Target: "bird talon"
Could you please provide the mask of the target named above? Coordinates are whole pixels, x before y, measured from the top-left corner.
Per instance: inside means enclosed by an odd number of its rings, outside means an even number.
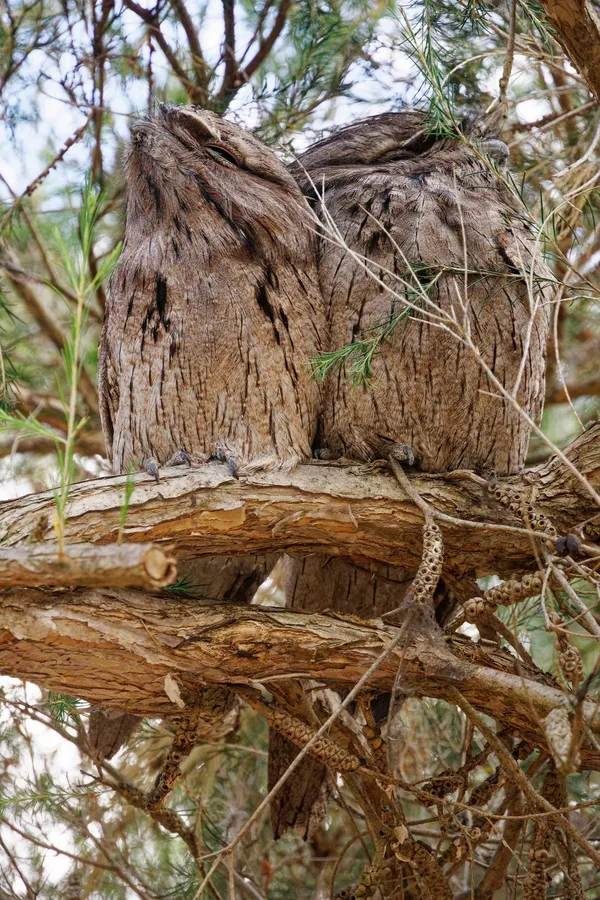
[[[221,447],[218,447],[214,457],[221,462],[226,463],[232,476],[237,480],[239,480],[239,470],[237,461],[233,454],[232,454]]]
[[[415,465],[415,456],[411,448],[407,444],[401,443],[395,443],[390,454],[392,458],[400,463],[411,467]]]
[[[143,461],[140,468],[155,479],[157,483],[159,480],[159,471],[157,463],[155,459],[151,458]]]
[[[165,464],[166,467],[173,466],[177,466],[184,465],[191,466],[193,462],[189,453],[183,449],[179,449]]]

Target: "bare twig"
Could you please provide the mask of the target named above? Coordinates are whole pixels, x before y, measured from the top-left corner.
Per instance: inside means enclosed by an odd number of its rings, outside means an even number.
[[[75,131],[71,137],[66,140],[63,146],[57,153],[52,160],[45,168],[26,188],[14,201],[8,210],[0,219],[0,233],[2,231],[11,217],[21,205],[24,199],[32,194],[42,183],[48,175],[62,160],[70,148],[75,144],[81,140],[93,116],[93,110],[88,116],[83,124]]]

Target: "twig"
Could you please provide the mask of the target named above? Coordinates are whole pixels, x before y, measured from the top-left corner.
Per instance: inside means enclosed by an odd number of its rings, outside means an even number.
[[[192,102],[205,105],[207,97],[205,88],[191,80],[164,36],[156,17],[155,13],[143,7],[133,0],[123,0],[125,6],[145,22],[149,27],[155,40],[165,56],[175,74],[187,92]]]
[[[406,624],[404,624],[389,644],[359,680],[339,706],[315,733],[299,752],[288,768],[265,797],[233,840],[227,846],[217,853],[216,858],[200,887],[192,900],[200,900],[204,888],[209,881],[212,875],[225,856],[231,854],[237,845],[290,776],[307,754],[312,746],[325,734],[344,709],[350,705],[380,666],[386,660],[405,637]]]
[[[555,807],[543,798],[533,787],[528,779],[512,756],[490,728],[476,711],[457,689],[452,688],[450,692],[454,695],[456,704],[460,707],[476,726],[481,733],[493,747],[504,768],[512,777],[529,801],[540,810],[556,817],[557,822],[571,835],[573,839],[596,865],[600,867],[600,854]]]
[[[203,51],[200,42],[198,29],[194,23],[186,6],[184,0],[170,0],[170,4],[181,24],[185,32],[188,42],[192,59],[192,64],[197,82],[199,88],[203,90],[208,98],[208,75],[206,63]]]
[[[47,166],[26,188],[14,201],[7,212],[0,219],[0,233],[2,232],[7,223],[22,203],[25,198],[29,196],[38,188],[48,175],[64,157],[70,148],[82,138],[93,116],[93,110],[91,111],[83,125],[78,128],[69,139],[66,140],[63,146]]]
[[[508,107],[507,92],[513,65],[515,48],[516,26],[516,16],[517,0],[511,0],[509,18],[509,32],[504,63],[503,72],[499,84],[500,93],[499,100],[501,104],[504,117],[508,117]]]
[[[235,0],[221,0],[223,9],[224,31],[224,36],[223,55],[225,62],[225,67],[222,85],[219,92],[219,97],[227,100],[231,94],[235,92],[237,71],[236,52],[235,21]]]
[[[257,52],[245,68],[243,73],[247,81],[259,67],[271,51],[277,39],[283,30],[291,4],[291,0],[280,0],[276,17],[271,30],[267,36],[260,42]]]

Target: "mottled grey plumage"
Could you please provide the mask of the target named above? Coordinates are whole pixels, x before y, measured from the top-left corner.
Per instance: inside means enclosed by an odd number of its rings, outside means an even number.
[[[403,310],[402,296],[427,308],[414,288],[438,278],[429,297],[446,312],[454,308],[460,316],[462,297],[472,337],[487,364],[504,386],[512,390],[525,352],[525,368],[516,400],[535,421],[540,419],[544,396],[545,352],[552,292],[545,280],[551,278],[527,222],[527,214],[483,160],[458,140],[437,140],[426,133],[424,116],[416,111],[380,115],[345,128],[307,150],[290,169],[324,221],[319,194],[349,250],[339,246],[324,234],[319,247],[319,276],[329,323],[332,350],[371,336]],[[319,444],[331,456],[370,460],[396,455],[407,444],[424,471],[437,472],[465,468],[500,474],[516,473],[523,467],[531,427],[509,403],[488,394],[497,393],[471,351],[417,310],[387,337],[374,358],[371,385],[354,387],[345,370],[331,374],[326,383]],[[399,607],[415,572],[381,567],[357,568],[343,560],[286,560],[285,584],[289,605],[307,609],[331,608],[368,617]],[[293,782],[279,799],[281,821],[292,820],[297,806],[314,829],[321,805],[310,811]],[[451,594],[441,583],[435,615],[442,621],[454,602]],[[482,148],[499,165],[508,153],[503,142],[490,139]],[[309,795],[318,796],[323,774],[316,771]],[[273,784],[282,771],[271,765],[269,778]],[[414,290],[405,291],[396,276],[404,276]],[[531,319],[530,348],[524,351]],[[531,312],[536,299],[542,301],[534,316]],[[538,275],[527,285],[530,268]],[[465,261],[469,272],[465,296]]]
[[[426,133],[424,115],[415,111],[384,114],[347,127],[307,150],[291,170],[308,196],[324,187],[326,205],[350,250],[368,258],[370,271],[384,284],[407,296],[395,275],[407,273],[409,262],[422,282],[439,276],[430,296],[441,309],[461,314],[459,296],[466,302],[472,338],[497,378],[510,390],[517,379],[535,298],[543,300],[534,317],[524,373],[515,399],[534,420],[540,419],[544,395],[545,351],[552,291],[543,279],[551,277],[528,224],[525,209],[473,151],[459,140],[438,140]],[[531,427],[508,402],[488,396],[495,390],[470,350],[418,312],[388,337],[373,361],[372,385],[353,388],[344,372],[331,376],[327,385],[321,438],[323,446],[337,455],[367,460],[387,457],[395,444],[407,444],[418,458],[422,470],[433,472],[463,468],[500,474],[518,473],[524,463]],[[345,250],[324,239],[320,242],[319,277],[331,329],[331,347],[338,348],[366,336],[402,310],[402,299],[395,298]],[[530,292],[527,282],[532,265],[536,275]],[[491,141],[489,150],[497,158],[499,141]],[[465,258],[469,272],[465,297]]]
[[[323,333],[323,311],[315,273],[313,240],[307,225],[305,204],[291,176],[276,156],[251,134],[211,113],[188,106],[161,110],[155,118],[135,123],[126,164],[127,192],[126,240],[119,265],[111,279],[100,351],[99,376],[103,427],[115,471],[152,456],[162,465],[180,448],[202,457],[229,457],[236,466],[289,468],[310,455],[317,415],[318,389],[309,376],[309,360],[318,352]]]
[[[127,210],[125,244],[119,265],[110,281],[105,322],[100,344],[99,383],[103,429],[116,472],[153,456],[161,466],[181,448],[201,459],[215,457],[228,460],[232,469],[291,467],[310,455],[317,422],[319,390],[310,376],[309,362],[320,349],[324,333],[324,316],[315,267],[315,248],[302,195],[281,161],[253,135],[212,113],[193,107],[163,108],[153,119],[136,122],[126,162]],[[262,565],[249,559],[237,565],[227,559],[194,566],[194,578],[210,599],[246,600],[261,579]]]
[[[116,710],[104,710],[99,707],[93,707],[90,712],[88,728],[88,737],[90,744],[102,759],[110,760],[130,738],[140,722],[140,717],[127,713],[121,713]]]
[[[212,113],[193,107],[162,108],[155,117],[135,123],[126,160],[127,203],[125,241],[119,264],[110,281],[99,356],[99,387],[103,430],[114,469],[120,473],[152,457],[162,466],[181,449],[201,460],[215,457],[227,461],[234,472],[260,468],[291,468],[310,455],[318,416],[319,389],[310,375],[309,361],[322,349],[324,316],[316,269],[315,242],[304,197],[281,161],[253,135]],[[243,602],[250,599],[265,574],[264,560],[218,558],[194,562],[191,573],[207,598]]]
[[[274,838],[279,839],[288,829],[294,829],[305,840],[311,840],[326,814],[331,791],[331,786],[326,767],[317,760],[308,755],[303,759],[271,801],[270,808],[272,826]],[[268,749],[268,789],[271,790],[299,753],[299,748],[276,731],[270,730]]]

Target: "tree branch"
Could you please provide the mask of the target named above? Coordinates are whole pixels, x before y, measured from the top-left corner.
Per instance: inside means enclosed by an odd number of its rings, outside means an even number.
[[[141,6],[133,0],[123,0],[125,7],[132,11],[147,24],[158,45],[161,49],[173,71],[187,92],[191,101],[200,105],[205,105],[207,97],[206,88],[191,80],[164,36],[156,17],[155,13]]]
[[[557,40],[571,61],[585,79],[596,99],[600,101],[600,20],[590,0],[542,0],[542,4],[548,18],[549,23],[553,26]]]
[[[205,92],[205,96],[208,97],[208,86],[209,78],[204,54],[199,40],[198,31],[185,4],[184,0],[170,0],[170,5],[182,26],[186,34],[192,60],[192,65],[198,86]]]
[[[76,544],[66,548],[65,554],[60,559],[57,545],[43,544],[21,549],[0,549],[0,588],[23,586],[30,587],[44,586],[59,587],[101,586],[106,587],[135,587],[155,590],[172,583],[176,576],[176,561],[162,549],[151,544],[112,544],[104,547],[91,544]]]
[[[51,454],[56,452],[56,444],[51,438],[26,436],[20,432],[14,433],[5,432],[0,438],[0,458],[8,456],[14,452],[36,454]],[[74,445],[75,452],[84,456],[105,455],[106,451],[103,434],[99,431],[88,432],[84,431],[78,435]]]
[[[283,30],[291,4],[291,0],[280,0],[276,17],[270,32],[260,43],[256,53],[244,70],[244,74],[246,81],[250,78],[266,58],[271,51],[277,39]]]
[[[16,589],[3,594],[0,612],[0,673],[32,681],[51,689],[80,696],[92,703],[147,716],[181,716],[181,706],[173,699],[174,682],[181,699],[191,708],[202,686],[264,683],[268,687],[270,679],[305,677],[339,687],[352,687],[396,637],[399,628],[376,621],[364,622],[351,618],[253,606],[202,606],[198,600],[149,595],[138,592],[101,589],[69,593],[50,593],[29,589]],[[508,652],[459,637],[433,643],[427,633],[415,632],[385,659],[372,677],[371,689],[391,691],[401,664],[404,686],[413,693],[452,701],[456,685],[473,707],[518,730],[520,737],[546,750],[542,719],[557,706],[569,706],[568,698],[549,677],[516,661]],[[591,731],[600,735],[600,715],[592,701],[584,702],[584,715]],[[600,754],[588,746],[581,751],[584,767],[600,767]]]
[[[570,383],[564,386],[559,383],[555,384],[550,392],[546,395],[546,404],[556,404],[568,402],[568,396],[573,400],[583,396],[596,396],[600,395],[600,377],[593,377],[587,380]]]
[[[225,68],[222,85],[219,93],[219,97],[228,98],[235,92],[237,73],[235,29],[235,0],[222,0],[224,28],[224,36],[223,55],[225,63]]]
[[[390,564],[418,568],[422,550],[422,515],[390,473],[365,474],[362,466],[302,465],[291,473],[261,473],[234,479],[225,465],[213,463],[185,469],[162,470],[159,483],[144,474],[136,475],[123,535],[131,542],[169,542],[181,558],[285,552],[346,557],[358,563]],[[409,478],[420,496],[434,508],[445,540],[445,577],[459,581],[494,573],[504,576],[536,568],[530,536],[521,523],[491,497],[485,481],[467,472],[440,475],[411,474]],[[537,508],[553,521],[560,534],[566,534],[600,513],[589,494],[558,458],[554,457],[524,475],[506,479],[507,485],[522,486]],[[69,496],[65,534],[67,544],[86,542],[102,545],[116,541],[120,532],[125,477],[113,477],[74,485]],[[0,503],[0,546],[26,547],[29,535],[45,517],[48,523],[54,512],[54,496],[50,491]],[[582,434],[565,453],[594,487],[600,487],[600,423]],[[49,523],[40,535],[40,540],[55,540]]]

